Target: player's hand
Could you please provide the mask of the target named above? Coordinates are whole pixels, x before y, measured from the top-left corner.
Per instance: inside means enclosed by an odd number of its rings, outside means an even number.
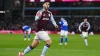
[[[58,28],[58,25],[56,25],[55,28]]]
[[[88,31],[88,30],[89,29],[85,30]]]

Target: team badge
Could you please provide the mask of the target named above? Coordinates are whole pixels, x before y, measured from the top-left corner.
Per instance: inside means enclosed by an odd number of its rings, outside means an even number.
[[[45,16],[45,14],[42,15]]]

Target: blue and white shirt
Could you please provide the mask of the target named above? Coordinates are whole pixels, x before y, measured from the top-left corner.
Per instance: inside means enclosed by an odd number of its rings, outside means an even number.
[[[28,31],[30,28],[31,30],[31,27],[27,25],[26,25],[22,27],[23,30]]]
[[[68,24],[66,20],[64,19],[59,22],[59,23],[61,27],[61,31],[62,30],[68,31]]]

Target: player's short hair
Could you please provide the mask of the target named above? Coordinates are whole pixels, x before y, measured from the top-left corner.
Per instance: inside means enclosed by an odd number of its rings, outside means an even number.
[[[44,3],[49,2],[48,0],[45,0]]]
[[[51,3],[47,0],[44,2],[43,3],[43,4],[48,3],[46,2]]]
[[[85,18],[83,19],[87,19],[89,18]]]
[[[64,19],[64,17],[61,17],[61,19]]]

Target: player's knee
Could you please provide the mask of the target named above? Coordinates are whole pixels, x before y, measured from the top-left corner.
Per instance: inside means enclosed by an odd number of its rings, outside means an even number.
[[[30,35],[29,32],[28,35]]]
[[[51,45],[52,41],[53,40],[48,40],[47,39],[46,44]]]
[[[84,37],[84,39],[87,39],[87,37]]]
[[[30,33],[27,34],[30,35]]]
[[[49,45],[51,45],[52,41],[51,39],[49,42]]]
[[[52,40],[50,40],[50,45],[52,42]]]
[[[61,35],[61,39],[62,38],[65,36]]]
[[[28,34],[24,33],[24,37],[25,36]]]
[[[67,35],[64,36],[67,38]]]

